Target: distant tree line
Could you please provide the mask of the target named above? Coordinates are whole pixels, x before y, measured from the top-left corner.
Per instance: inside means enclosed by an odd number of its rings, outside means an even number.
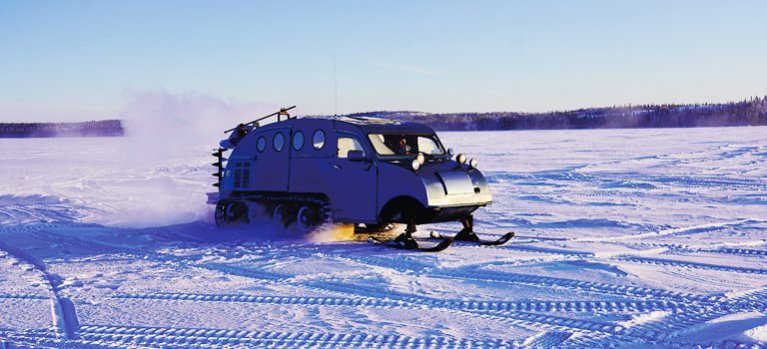
[[[354,116],[380,117],[428,124],[438,130],[512,130],[557,129],[622,128],[714,127],[729,126],[767,125],[767,96],[748,99],[742,101],[716,104],[678,104],[619,106],[581,109],[569,111],[555,111],[543,113],[496,112],[486,113],[426,113],[403,111],[381,111],[349,114]]]
[[[71,122],[63,123],[0,123],[0,138],[20,138],[43,137],[103,137],[124,136],[124,131],[120,120],[103,120],[101,121]]]
[[[523,130],[548,129],[628,128],[710,127],[767,125],[767,96],[747,99],[741,101],[715,104],[686,104],[634,105],[579,109],[570,111],[556,111],[541,113],[498,112],[482,113],[429,113],[406,111],[377,111],[349,114],[349,116],[377,117],[425,123],[438,130]],[[102,120],[70,123],[0,123],[0,138],[58,137],[125,136],[121,120]]]

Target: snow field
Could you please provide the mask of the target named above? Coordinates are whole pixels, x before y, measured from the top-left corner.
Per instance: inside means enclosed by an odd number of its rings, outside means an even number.
[[[266,224],[219,229],[211,223],[211,208],[205,204],[205,192],[211,191],[210,157],[206,146],[182,148],[156,158],[132,148],[130,138],[0,140],[3,178],[0,191],[0,347],[145,348],[222,348],[241,347],[306,348],[469,348],[650,346],[674,348],[717,347],[766,347],[767,335],[767,127],[754,128],[443,133],[443,144],[477,158],[492,187],[495,203],[477,213],[477,229],[482,236],[497,237],[511,229],[518,234],[508,245],[486,248],[458,242],[444,252],[432,254],[393,250],[350,239],[333,227],[314,239],[297,238]],[[450,236],[458,230],[458,223],[418,227],[424,237],[431,230]]]

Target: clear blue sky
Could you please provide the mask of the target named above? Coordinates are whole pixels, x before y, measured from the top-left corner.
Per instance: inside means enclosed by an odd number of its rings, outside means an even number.
[[[439,112],[482,111],[543,111],[594,106],[648,103],[717,102],[767,94],[767,1],[708,1],[654,0],[620,1],[167,1],[4,1],[0,1],[0,121],[100,119],[118,114],[123,106],[126,91],[159,91],[208,94],[225,100],[285,105],[298,104],[304,113],[334,113],[334,85],[337,78],[338,113],[387,109]]]

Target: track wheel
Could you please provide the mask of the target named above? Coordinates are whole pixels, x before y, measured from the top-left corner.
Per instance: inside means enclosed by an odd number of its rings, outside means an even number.
[[[308,232],[316,226],[318,222],[318,216],[316,210],[309,206],[301,206],[297,212],[296,217],[296,225],[300,230],[304,232]]]
[[[288,218],[288,213],[287,206],[286,206],[282,204],[278,204],[273,208],[272,213],[272,218],[274,221],[279,223],[282,227],[286,227],[287,226]]]
[[[227,222],[235,222],[240,221],[246,216],[248,209],[247,205],[241,202],[231,202],[226,205],[225,212]]]
[[[228,222],[227,215],[227,207],[229,204],[225,201],[219,201],[216,205],[214,215],[214,217],[216,225],[220,227],[224,225]]]

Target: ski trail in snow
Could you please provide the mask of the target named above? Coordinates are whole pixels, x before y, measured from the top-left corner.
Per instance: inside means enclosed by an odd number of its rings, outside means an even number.
[[[713,231],[729,227],[735,227],[758,223],[762,223],[767,222],[767,219],[759,219],[751,218],[725,222],[704,224],[692,226],[676,228],[666,229],[655,232],[651,232],[638,234],[608,237],[575,238],[570,241],[587,242],[595,242],[618,241],[652,238],[667,236],[686,234],[692,234]]]
[[[767,275],[767,269],[757,268],[736,267],[725,265],[719,265],[707,263],[693,262],[657,258],[639,257],[633,257],[625,256],[623,257],[618,257],[617,260],[637,263],[674,266],[697,269],[714,270],[750,274]]]
[[[47,284],[52,295],[51,300],[51,314],[54,325],[60,334],[67,339],[76,339],[76,332],[79,326],[77,317],[73,302],[70,299],[62,297],[59,292],[59,288],[62,282],[60,276],[49,272],[43,262],[35,258],[20,250],[0,242],[0,250],[6,251],[10,255],[32,266],[31,270],[39,275]]]

